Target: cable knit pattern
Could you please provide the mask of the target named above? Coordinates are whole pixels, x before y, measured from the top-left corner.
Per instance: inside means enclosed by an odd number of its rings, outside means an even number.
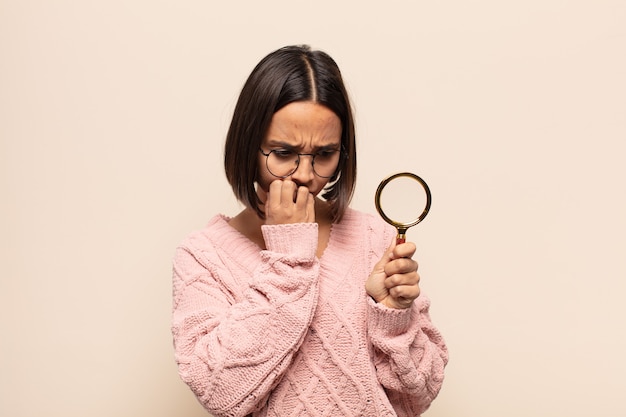
[[[448,357],[443,339],[429,319],[429,300],[423,294],[406,310],[389,309],[376,303],[364,292],[365,281],[395,235],[395,230],[376,217],[348,209],[341,223],[333,225],[328,246],[320,260],[316,256],[318,228],[316,223],[264,226],[262,230],[267,250],[262,250],[230,226],[226,217],[216,215],[204,229],[189,236],[177,250],[174,261],[173,332],[176,358],[181,378],[189,385],[203,405],[215,416],[401,416],[418,416],[426,410],[439,391]]]

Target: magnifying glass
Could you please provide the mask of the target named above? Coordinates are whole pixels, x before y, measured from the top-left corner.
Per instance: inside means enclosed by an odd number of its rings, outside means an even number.
[[[404,172],[394,174],[384,179],[379,185],[376,191],[375,198],[376,209],[383,219],[397,229],[397,244],[405,243],[407,229],[420,223],[427,215],[430,209],[431,203],[431,192],[426,182],[421,178],[415,174],[408,172]],[[416,217],[421,207],[424,207],[423,211]],[[383,211],[383,204],[387,207],[387,211]]]

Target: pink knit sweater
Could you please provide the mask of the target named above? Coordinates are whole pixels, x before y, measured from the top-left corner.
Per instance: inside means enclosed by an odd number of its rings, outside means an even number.
[[[179,373],[205,407],[216,416],[390,416],[418,416],[427,409],[440,390],[448,357],[443,339],[428,317],[429,300],[422,294],[407,310],[390,309],[376,303],[365,293],[364,284],[373,267],[395,236],[395,230],[375,217],[349,209],[341,222],[333,225],[328,246],[320,260],[316,256],[318,225],[314,223],[262,226],[267,250],[263,250],[230,226],[226,217],[216,215],[204,229],[189,236],[177,250],[174,262],[173,336]]]

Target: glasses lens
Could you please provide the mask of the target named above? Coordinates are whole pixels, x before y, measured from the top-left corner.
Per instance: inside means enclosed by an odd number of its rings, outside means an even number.
[[[299,161],[298,162],[299,157],[297,153],[289,150],[272,150],[267,157],[267,167],[271,174],[278,177],[286,177],[292,174],[297,169]]]
[[[340,151],[336,150],[320,151],[315,156],[313,162],[313,168],[316,174],[321,177],[328,178],[333,176],[337,168],[340,156]]]

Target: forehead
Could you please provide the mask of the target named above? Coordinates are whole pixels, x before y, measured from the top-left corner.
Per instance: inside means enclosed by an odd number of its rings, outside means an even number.
[[[287,105],[276,112],[273,116],[266,136],[264,142],[271,145],[272,142],[281,143],[286,143],[304,146],[308,145],[315,146],[322,146],[330,144],[338,144],[341,140],[342,127],[340,119],[333,111],[326,107],[317,103],[311,102],[295,102]]]

